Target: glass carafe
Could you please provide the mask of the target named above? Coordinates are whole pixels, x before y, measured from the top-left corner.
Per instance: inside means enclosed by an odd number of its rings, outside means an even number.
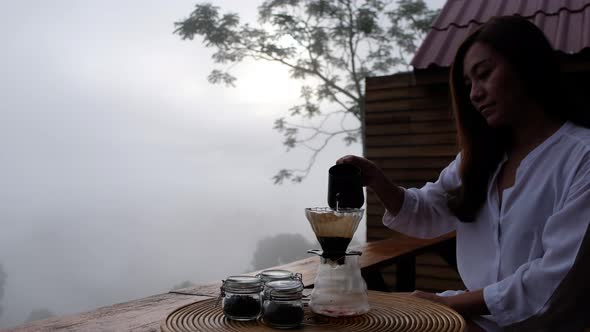
[[[361,274],[360,265],[358,259],[362,252],[356,251],[347,251],[345,255],[335,259],[327,258],[322,255],[322,251],[318,250],[310,250],[309,252],[319,255],[321,259],[310,300],[309,306],[312,312],[332,317],[337,317],[361,315],[369,311],[370,307],[368,301],[367,286]]]

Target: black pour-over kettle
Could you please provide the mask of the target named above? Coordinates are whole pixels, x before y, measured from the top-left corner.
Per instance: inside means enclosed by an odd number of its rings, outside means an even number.
[[[356,166],[349,164],[337,164],[329,168],[328,195],[328,203],[329,207],[335,210],[338,209],[354,209],[361,208],[364,203],[364,198],[361,169]]]

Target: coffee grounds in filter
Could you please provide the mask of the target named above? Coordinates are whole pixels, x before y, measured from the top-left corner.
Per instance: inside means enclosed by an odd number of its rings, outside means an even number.
[[[340,213],[336,211],[327,210],[325,211],[310,211],[309,213],[311,226],[314,232],[317,237],[329,237],[352,238],[358,226],[360,220],[355,216],[344,213]]]

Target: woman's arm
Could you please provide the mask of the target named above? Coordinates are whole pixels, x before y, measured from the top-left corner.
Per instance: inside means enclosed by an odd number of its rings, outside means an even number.
[[[439,296],[435,294],[419,291],[412,292],[412,295],[418,297],[426,299],[443,304],[453,309],[463,316],[467,318],[475,316],[487,315],[490,313],[484,300],[483,289],[465,292],[457,295],[449,296]]]
[[[364,184],[372,189],[387,210],[383,218],[384,225],[390,228],[410,236],[421,238],[433,238],[455,230],[457,219],[450,211],[447,206],[447,191],[454,189],[460,185],[460,178],[458,174],[458,167],[460,160],[460,154],[456,159],[441,172],[438,180],[434,183],[430,182],[421,188],[404,189],[393,184],[384,173],[373,163],[365,158],[353,156],[346,156],[339,159],[336,163],[347,163],[352,164],[360,168],[363,176]]]
[[[382,205],[393,215],[397,215],[402,207],[404,200],[405,193],[403,189],[395,185],[388,179],[386,175],[380,172],[376,177],[376,181],[369,186],[375,193],[378,197]]]

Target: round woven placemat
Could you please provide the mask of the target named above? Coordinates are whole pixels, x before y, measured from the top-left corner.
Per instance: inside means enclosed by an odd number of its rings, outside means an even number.
[[[303,326],[298,330],[313,331],[352,331],[357,332],[364,331],[371,332],[386,331],[423,332],[463,332],[465,327],[465,322],[461,316],[454,311],[444,306],[423,299],[412,297],[407,294],[374,292],[369,291],[369,300],[372,309],[367,313],[360,316],[340,318],[334,318],[313,314],[306,306]],[[209,299],[181,307],[170,314],[161,324],[162,332],[222,331],[277,331],[258,321],[242,322],[225,319],[221,307],[215,307],[215,299]]]

